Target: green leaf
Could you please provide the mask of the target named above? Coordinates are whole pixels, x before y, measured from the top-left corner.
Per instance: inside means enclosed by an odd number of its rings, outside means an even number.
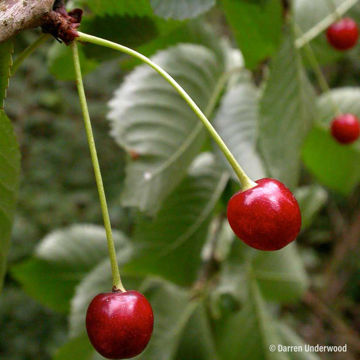
[[[218,320],[214,323],[216,338],[218,342],[218,347],[222,359],[226,359],[277,360],[318,360],[318,356],[304,352],[304,343],[291,329],[283,324],[276,321],[270,313],[261,295],[260,290],[255,282],[250,279],[250,289],[247,300],[242,310],[236,313]],[[303,352],[284,352],[278,351],[278,345],[291,346],[303,346]],[[275,345],[275,351],[271,352],[269,349],[270,345]]]
[[[111,15],[116,14],[121,15],[142,16],[153,15],[149,0],[92,0],[77,0],[75,3],[79,6],[87,6],[97,15],[102,15],[106,14]]]
[[[307,276],[302,261],[295,244],[290,244],[286,248],[273,252],[265,252],[255,251],[249,248],[239,240],[235,239],[231,253],[221,270],[218,284],[212,295],[214,295],[215,307],[219,305],[218,302],[222,296],[234,298],[234,302],[243,303],[246,298],[246,288],[244,285],[248,280],[246,276],[249,271],[251,272],[251,279],[256,280],[257,284],[265,298],[270,301],[283,302],[292,302],[299,299],[308,286]],[[222,310],[214,308],[215,313]]]
[[[288,360],[286,354],[269,352],[269,346],[272,344],[277,344],[281,343],[280,339],[276,332],[276,328],[273,320],[267,309],[256,282],[251,281],[249,287],[250,287],[248,299],[241,311],[228,317],[224,320],[218,323],[215,329],[217,334],[219,355],[222,359],[231,360],[247,359],[256,360]]]
[[[194,162],[189,170],[189,174],[170,196],[166,199],[157,216],[154,220],[142,218],[136,228],[134,238],[137,248],[136,255],[133,260],[124,266],[124,271],[130,274],[141,275],[156,275],[181,285],[189,285],[195,280],[201,260],[200,252],[206,240],[211,215],[215,205],[224,189],[228,179],[228,174],[222,174],[213,157],[208,153],[199,156]]]
[[[13,41],[7,41],[0,44],[0,109],[4,108],[4,100],[6,96],[6,92],[9,82],[10,74],[10,70],[12,65]]]
[[[251,272],[253,276],[257,281],[260,289],[264,297],[269,300],[273,300],[279,302],[287,302],[299,300],[306,289],[308,285],[307,277],[301,258],[296,249],[295,244],[289,244],[286,248],[273,252],[256,252],[251,262]]]
[[[212,332],[206,310],[205,305],[200,304],[191,317],[183,333],[178,349],[175,360],[207,360],[209,359],[214,360],[218,359]]]
[[[69,310],[69,303],[73,295],[76,284],[80,281],[81,277],[79,274],[75,273],[68,269],[58,266],[54,266],[43,260],[34,258],[26,261],[11,268],[11,274],[16,280],[20,282],[26,293],[44,305],[56,311],[67,313]]]
[[[290,188],[295,187],[298,181],[300,168],[300,152],[303,141],[311,127],[315,110],[314,99],[315,95],[302,65],[299,53],[295,49],[292,35],[287,34],[280,51],[273,60],[270,69],[270,75],[261,100],[260,111],[259,142],[259,147],[270,175],[285,183]]]
[[[189,18],[194,18],[207,11],[215,5],[216,1],[214,0],[154,0],[150,0],[153,9],[155,14],[166,19],[172,18],[173,19],[181,20]]]
[[[108,250],[105,231],[103,227],[95,225],[74,225],[68,228],[56,231],[46,236],[39,245],[36,250],[35,256],[50,263],[61,265],[65,267],[71,267],[73,272],[85,272],[92,268],[107,256]],[[113,231],[115,247],[121,247],[124,249],[129,247],[128,239],[119,231]]]
[[[144,293],[152,305],[154,316],[154,332],[149,344],[143,353],[136,358],[140,360],[174,360],[188,321],[198,305],[195,301],[190,301],[190,296],[188,292],[169,283],[157,283]]]
[[[50,48],[48,52],[48,68],[50,73],[60,80],[74,80],[75,76],[72,53],[70,47],[54,42]],[[83,74],[84,75],[94,70],[97,66],[97,62],[86,58],[83,51],[83,46],[79,46],[79,53],[81,65],[81,69]]]
[[[242,305],[247,299],[247,288],[243,285],[247,283],[246,270],[247,261],[251,256],[251,249],[237,238],[235,239],[232,231],[227,221],[226,221],[219,238],[223,242],[227,241],[232,245],[230,249],[231,251],[225,261],[223,261],[218,277],[218,280],[216,286],[210,293],[210,307],[214,318],[220,318],[222,314],[232,313]]]
[[[281,1],[277,0],[256,1],[238,0],[222,0],[222,2],[226,17],[232,29],[238,45],[244,57],[246,66],[251,69],[255,68],[261,61],[273,55],[277,49],[281,39],[282,17],[282,6]]]
[[[359,150],[352,146],[343,146],[337,143],[332,137],[328,131],[321,127],[315,126],[308,136],[304,145],[302,154],[304,163],[307,168],[317,179],[321,183],[331,189],[341,194],[346,195],[350,194],[351,192],[359,182],[360,178],[360,154]]]
[[[227,91],[224,95],[214,120],[214,125],[218,132],[242,167],[251,178],[258,179],[265,176],[263,166],[255,148],[257,136],[258,120],[258,89],[252,84],[249,72],[243,71],[241,80]],[[230,167],[223,155],[221,157],[229,169]]]
[[[360,143],[356,142],[353,144],[344,146],[336,142],[332,137],[330,133],[330,123],[335,115],[333,112],[333,101],[337,105],[342,113],[353,113],[360,118],[360,88],[341,88],[333,90],[328,94],[320,97],[318,103],[318,122],[307,137],[302,150],[302,157],[305,165],[310,172],[324,185],[344,195],[348,195],[360,181]]]
[[[117,142],[130,153],[136,154],[136,159],[128,162],[126,173],[125,188],[122,196],[122,205],[127,206],[133,206],[152,215],[156,213],[163,201],[180,182],[185,175],[188,166],[201,148],[205,135],[203,125],[185,102],[167,82],[147,66],[143,65],[134,70],[116,92],[110,103],[111,110],[109,114],[112,127],[112,134]],[[153,57],[153,61],[167,70],[193,98],[202,109],[206,109],[214,90],[223,70],[223,66],[209,49],[199,46],[186,44],[182,44],[161,52]]]
[[[328,198],[327,193],[321,186],[317,185],[311,185],[309,186],[304,186],[296,189],[294,194],[299,204],[301,210],[302,220],[302,229],[309,227],[318,213],[325,204]]]
[[[17,197],[20,173],[20,154],[17,141],[10,121],[3,110],[0,109],[0,291],[1,291],[3,280],[6,270],[6,261],[10,243],[11,232]],[[2,78],[0,73],[0,82]]]
[[[102,227],[91,225],[75,225],[68,228],[56,231],[50,234],[43,239],[37,248],[33,258],[25,262],[12,267],[12,274],[23,286],[28,293],[43,304],[48,306],[55,310],[65,312],[69,310],[69,303],[74,293],[75,286],[89,270],[93,268],[107,256],[107,245],[105,232]],[[130,247],[126,238],[119,232],[114,232],[114,239],[116,246],[127,252]]]
[[[81,336],[71,339],[67,342],[58,350],[52,360],[91,360],[94,354],[94,350],[86,334],[81,335]]]

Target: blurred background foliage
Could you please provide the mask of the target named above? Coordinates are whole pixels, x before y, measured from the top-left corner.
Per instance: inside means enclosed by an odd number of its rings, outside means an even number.
[[[276,176],[293,189],[302,207],[303,229],[295,245],[271,254],[252,251],[233,238],[224,220],[227,201],[238,185],[195,117],[158,75],[120,54],[90,45],[81,46],[81,57],[89,106],[113,225],[120,263],[124,273],[126,287],[144,291],[155,309],[156,327],[150,346],[139,359],[176,360],[235,359],[358,359],[360,355],[360,290],[359,245],[360,143],[344,148],[332,142],[326,127],[333,115],[332,100],[344,111],[351,111],[360,116],[359,46],[344,54],[330,49],[322,33],[310,43],[331,87],[340,89],[321,95],[315,74],[302,50],[296,48],[294,35],[284,24],[290,17],[299,26],[297,38],[331,14],[327,0],[290,0],[293,11],[291,15],[284,0],[263,0],[181,1],[79,0],[68,2],[69,7],[84,6],[85,16],[80,30],[130,46],[149,56],[157,53],[155,59],[174,75],[211,119],[239,161],[252,177]],[[0,360],[54,359],[99,360],[88,345],[83,323],[87,304],[95,293],[110,290],[110,269],[107,260],[100,208],[75,86],[70,51],[62,44],[50,40],[27,59],[10,82],[6,102],[6,111],[14,126],[22,155],[20,187],[4,286],[0,299]],[[267,349],[268,344],[349,344],[346,354],[271,354]],[[190,135],[194,138],[180,159],[162,173],[159,182],[144,179],[170,158]],[[39,31],[26,31],[15,38],[15,56],[39,36]],[[238,68],[212,105],[213,90],[226,73]],[[358,3],[348,12],[360,23],[360,7]],[[349,1],[333,0],[339,7]],[[199,301],[192,301],[194,295],[201,294]]]

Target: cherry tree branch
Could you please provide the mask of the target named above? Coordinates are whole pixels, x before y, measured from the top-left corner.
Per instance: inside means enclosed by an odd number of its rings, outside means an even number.
[[[0,42],[3,42],[19,32],[25,29],[36,27],[42,25],[42,19],[52,11],[54,0],[0,0]]]

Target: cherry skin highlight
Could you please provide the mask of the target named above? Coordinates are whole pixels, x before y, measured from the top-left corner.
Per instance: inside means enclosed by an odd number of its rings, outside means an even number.
[[[236,235],[244,242],[255,249],[269,251],[279,250],[294,240],[300,231],[301,225],[301,215],[298,203],[289,189],[282,183],[274,179],[264,178],[255,182],[259,185],[244,191],[236,193],[229,201],[227,211],[227,215],[230,226]]]
[[[334,138],[341,144],[348,144],[352,143],[358,139],[360,134],[360,121],[355,115],[351,114],[343,114],[334,118],[331,124],[331,133]]]
[[[86,316],[86,328],[90,341],[96,350],[103,356],[110,359],[125,359],[134,357],[142,352],[150,340],[153,329],[153,312],[150,304],[146,298],[140,293],[136,291],[119,292],[101,293],[94,297],[88,308]]]
[[[327,30],[326,34],[329,44],[333,47],[338,50],[343,51],[350,49],[356,45],[359,36],[358,27],[356,23],[353,19],[349,18],[343,18],[337,22],[333,23]]]

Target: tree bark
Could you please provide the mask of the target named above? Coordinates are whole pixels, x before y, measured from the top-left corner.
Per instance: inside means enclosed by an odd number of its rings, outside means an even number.
[[[51,12],[55,0],[0,0],[0,42],[4,41],[21,31],[25,29],[36,27],[42,25],[42,18]]]

